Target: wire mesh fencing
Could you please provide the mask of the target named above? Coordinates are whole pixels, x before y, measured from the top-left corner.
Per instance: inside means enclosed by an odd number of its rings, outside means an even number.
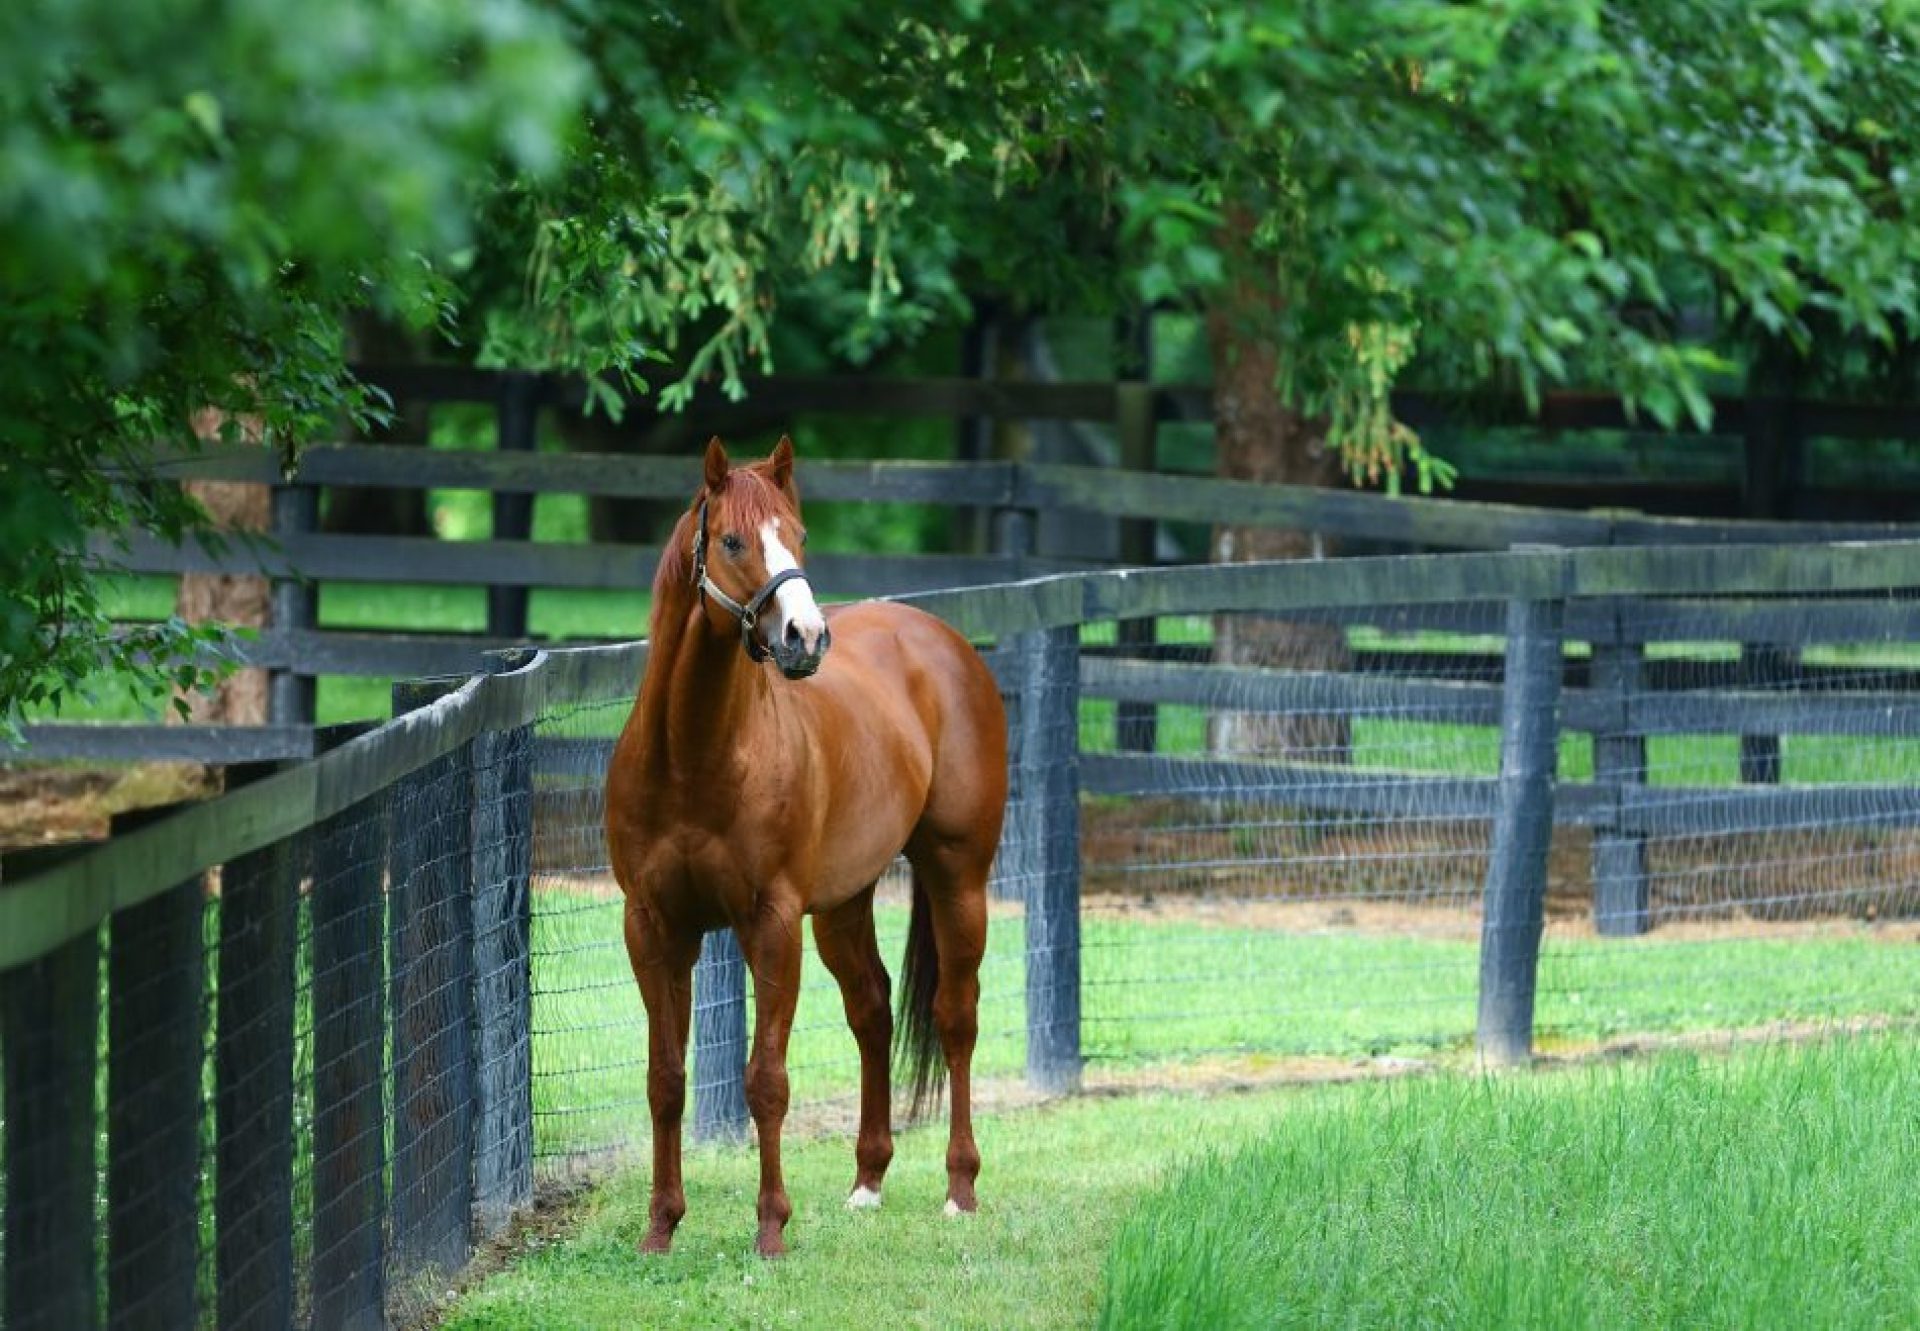
[[[1008,704],[1011,796],[993,882],[974,1086],[981,1102],[1053,1094],[1095,1077],[1195,1060],[1513,1054],[1617,1039],[1920,1019],[1920,571],[1908,547],[1792,550],[1769,563],[1722,551],[1350,561],[1354,568],[1183,570],[1155,580],[1099,574],[953,593],[934,603],[983,643]],[[0,931],[0,1314],[7,1329],[119,1322],[360,1325],[416,1315],[479,1243],[502,1232],[542,1180],[602,1168],[648,1142],[647,1025],[623,944],[623,899],[606,853],[604,783],[644,656],[631,646],[540,655],[514,672],[401,691],[407,715],[297,770],[277,772],[80,853],[6,859]],[[710,936],[695,976],[692,1125],[711,1139],[739,1136],[752,981],[725,935]],[[841,1127],[856,1116],[859,1060],[838,991],[809,940],[789,1061],[794,1127]],[[897,970],[907,925],[910,876],[899,864],[879,884],[875,914],[882,958]]]
[[[1618,602],[1594,608],[1589,674],[1569,718],[1584,730],[1576,773],[1613,792],[1588,827],[1566,830],[1588,882],[1570,874],[1562,892],[1592,902],[1592,928],[1570,920],[1549,932],[1540,960],[1541,1022],[1550,1039],[1561,1029],[1589,1038],[1681,1030],[1719,1033],[1765,1026],[1907,1018],[1920,1011],[1920,828],[1913,791],[1920,772],[1920,695],[1914,692],[1916,602],[1903,587],[1876,597]]]
[[[1332,1056],[1427,1049],[1473,1033],[1481,910],[1490,843],[1490,785],[1498,769],[1499,605],[1385,608],[1377,625],[1325,614],[1289,618],[1187,617],[1162,621],[1149,653],[1089,645],[1080,731],[1087,822],[1083,905],[1086,1054],[1090,1060],[1145,1061],[1249,1051]]]
[[[445,751],[337,809],[175,883],[164,882],[39,958],[0,972],[0,1060],[5,1064],[4,1152],[0,1156],[5,1327],[128,1325],[366,1326],[411,1319],[531,1195],[531,1120],[523,1109],[527,1042],[525,918],[530,733],[522,727],[439,745]],[[137,879],[140,868],[188,858],[221,814],[253,822],[289,788],[288,773],[229,772],[230,795],[208,806],[116,826],[112,862]],[[50,857],[7,857],[8,891]]]
[[[1486,948],[1508,924],[1486,918],[1503,762],[1500,726],[1513,701],[1500,603],[1457,603],[1294,612],[1252,631],[1226,617],[1163,619],[1150,650],[1121,650],[1106,633],[1088,633],[1080,718],[1086,829],[1083,908],[1085,1054],[1094,1062],[1155,1062],[1207,1053],[1414,1057],[1472,1046],[1479,1031]],[[1533,1028],[1539,1048],[1577,1047],[1620,1036],[1720,1032],[1778,1023],[1904,1019],[1920,1014],[1920,861],[1914,860],[1920,696],[1911,662],[1915,604],[1904,590],[1871,598],[1601,598],[1567,601],[1554,724],[1553,832],[1546,848]]]

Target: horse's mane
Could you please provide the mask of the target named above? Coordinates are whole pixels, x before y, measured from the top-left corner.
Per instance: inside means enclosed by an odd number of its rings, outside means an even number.
[[[688,507],[676,523],[659,560],[652,587],[653,597],[649,634],[656,651],[663,649],[667,636],[677,640],[679,628],[684,625],[692,599],[692,547],[694,526],[703,490],[695,494]],[[715,526],[715,509],[724,507],[735,530],[755,531],[768,520],[778,515],[782,495],[768,477],[764,462],[730,470],[720,499],[709,507],[709,542],[716,542],[720,533]]]

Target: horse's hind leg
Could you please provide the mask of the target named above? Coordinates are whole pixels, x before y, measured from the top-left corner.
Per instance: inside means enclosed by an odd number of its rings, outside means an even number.
[[[861,1064],[860,1126],[856,1149],[856,1178],[847,1204],[854,1208],[879,1207],[884,1176],[893,1154],[890,1112],[890,1050],[893,1028],[890,1006],[890,980],[875,939],[872,888],[849,902],[814,916],[814,932],[819,955],[841,988],[847,1020],[858,1042]]]
[[[964,842],[909,848],[918,886],[924,890],[931,912],[939,973],[933,1001],[933,1019],[945,1059],[949,1081],[950,1129],[947,1163],[949,1186],[946,1208],[949,1214],[972,1213],[977,1207],[975,1186],[981,1163],[971,1124],[970,1068],[978,1031],[979,968],[984,954],[987,928],[987,877],[992,848],[983,856]]]
[[[667,928],[629,904],[625,918],[625,941],[648,1016],[648,1091],[653,1130],[653,1171],[649,1229],[640,1246],[641,1252],[668,1252],[674,1231],[686,1210],[681,1168],[681,1134],[686,1088],[685,1062],[692,1007],[692,972],[700,941],[698,933],[687,936]]]

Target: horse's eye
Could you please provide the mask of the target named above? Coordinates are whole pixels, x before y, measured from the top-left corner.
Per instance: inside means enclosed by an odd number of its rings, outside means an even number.
[[[728,533],[722,536],[721,545],[729,555],[736,556],[740,555],[745,547],[737,534]]]
[[[800,538],[800,544],[804,549],[808,542],[808,534],[803,531]]]

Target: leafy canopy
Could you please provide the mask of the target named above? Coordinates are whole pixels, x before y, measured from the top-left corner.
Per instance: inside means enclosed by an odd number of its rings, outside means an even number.
[[[18,0],[0,13],[0,522],[0,717],[107,664],[180,645],[177,625],[139,639],[107,637],[81,558],[86,529],[178,531],[196,516],[171,490],[117,486],[206,406],[253,418],[289,447],[362,403],[342,372],[341,320],[357,306],[436,326],[483,359],[664,381],[673,402],[706,376],[738,389],[770,360],[778,327],[856,358],[916,337],[983,295],[1027,311],[1097,312],[1144,300],[1230,315],[1275,353],[1284,393],[1328,424],[1359,477],[1433,467],[1387,409],[1387,391],[1407,373],[1521,390],[1576,380],[1617,388],[1662,422],[1707,415],[1706,387],[1765,337],[1824,357],[1863,346],[1892,362],[1919,343],[1912,255],[1920,251],[1920,0],[1342,0],[1302,4],[1124,0],[1102,6],[804,0],[768,5],[612,0],[313,0],[293,8],[264,0]],[[1712,335],[1682,337],[1683,313],[1703,310]]]
[[[1326,415],[1359,473],[1395,473],[1410,439],[1385,412],[1385,393],[1410,365],[1474,384],[1502,379],[1532,397],[1547,383],[1581,380],[1615,387],[1664,423],[1708,414],[1704,387],[1763,333],[1812,351],[1818,338],[1892,346],[1914,333],[1920,10],[1909,0],[1519,0],[1479,5],[1403,0],[1197,5],[1188,0],[1125,0],[1109,6],[869,5],[823,0],[776,6],[644,6],[617,0],[572,0],[564,7],[597,76],[591,138],[554,188],[508,195],[493,239],[509,271],[531,245],[532,281],[483,306],[499,354],[604,370],[658,349],[675,354],[678,381],[766,366],[774,311],[806,321],[832,309],[843,351],[859,354],[948,315],[964,290],[1041,312],[1145,301],[1258,308],[1245,336],[1276,343],[1290,397]],[[1679,337],[1683,309],[1712,312],[1718,340]],[[1235,302],[1236,285],[1272,298]]]
[[[268,440],[287,448],[367,406],[344,374],[341,328],[346,311],[366,304],[418,321],[446,296],[442,260],[468,241],[479,186],[497,176],[551,169],[568,150],[568,122],[584,73],[553,17],[519,0],[312,0],[291,6],[264,0],[17,0],[0,11],[0,530],[0,726],[16,723],[23,706],[58,698],[108,667],[128,667],[147,689],[198,678],[193,666],[160,669],[195,643],[183,624],[117,634],[105,623],[84,551],[87,532],[180,534],[202,516],[176,487],[123,484],[149,466],[156,448],[191,444],[190,420],[206,407],[258,421]]]

